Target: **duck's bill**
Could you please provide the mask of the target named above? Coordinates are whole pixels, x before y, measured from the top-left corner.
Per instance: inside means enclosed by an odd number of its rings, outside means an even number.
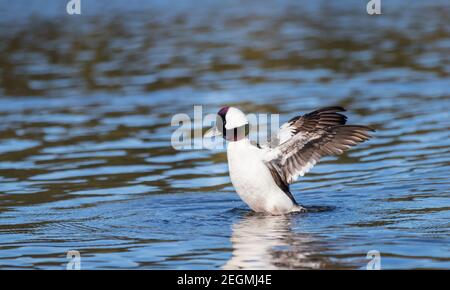
[[[205,132],[204,137],[206,138],[210,138],[218,136],[220,136],[223,134],[215,127],[213,127],[211,128]]]

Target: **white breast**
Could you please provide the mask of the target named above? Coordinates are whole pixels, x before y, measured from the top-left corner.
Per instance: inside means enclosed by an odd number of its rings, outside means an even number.
[[[264,212],[272,214],[280,214],[287,213],[293,210],[295,206],[291,200],[276,184],[269,170],[263,161],[263,157],[264,151],[250,144],[249,139],[242,139],[242,140],[229,143],[227,151],[229,169],[231,181],[236,191],[244,202],[252,209],[257,212]]]

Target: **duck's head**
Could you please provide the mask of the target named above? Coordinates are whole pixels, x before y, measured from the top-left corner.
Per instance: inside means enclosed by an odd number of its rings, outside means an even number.
[[[225,139],[229,141],[236,141],[240,140],[244,138],[248,135],[249,131],[249,123],[247,118],[245,114],[240,110],[234,107],[228,107],[228,106],[220,109],[217,115],[215,126],[210,129],[205,133],[204,137],[208,137],[221,136]]]

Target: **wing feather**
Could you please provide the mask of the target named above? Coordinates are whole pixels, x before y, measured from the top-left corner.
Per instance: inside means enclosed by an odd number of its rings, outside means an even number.
[[[338,112],[346,111],[341,107],[326,107],[304,115],[292,119],[284,125],[284,136],[289,136],[289,138],[281,139],[279,145],[271,149],[268,153],[268,158],[266,162],[271,170],[275,172],[280,180],[287,186],[305,174],[323,157],[329,155],[340,155],[351,147],[370,139],[369,131],[374,131],[370,127],[355,125],[345,125],[347,118]],[[286,134],[288,131],[291,135]]]
[[[270,147],[273,148],[280,144],[284,143],[297,134],[302,131],[312,131],[325,128],[331,126],[338,125],[342,125],[346,123],[347,117],[339,112],[345,112],[345,109],[339,106],[334,106],[330,107],[325,107],[304,115],[305,116],[297,116],[291,119],[287,122],[282,125],[277,135],[272,139],[270,143]]]

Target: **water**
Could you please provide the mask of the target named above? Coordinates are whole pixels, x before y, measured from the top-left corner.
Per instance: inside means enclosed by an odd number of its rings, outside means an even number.
[[[366,269],[368,250],[380,251],[382,269],[450,268],[450,117],[450,34],[448,1],[404,4],[400,1],[382,1],[383,16],[368,16],[361,1],[269,1],[265,6],[256,1],[189,1],[175,2],[111,1],[107,9],[92,3],[83,3],[82,16],[64,16],[64,1],[27,1],[1,2],[0,52],[0,268],[66,269],[68,250],[79,250],[83,269],[137,268],[160,269],[277,268],[324,269]],[[246,112],[281,113],[282,121],[322,106],[341,105],[347,108],[350,123],[370,125],[377,129],[374,138],[339,158],[326,158],[291,188],[294,195],[303,205],[330,207],[305,214],[275,217],[251,213],[234,192],[229,180],[225,151],[195,150],[176,151],[170,147],[171,117],[178,112],[193,115],[193,104],[203,105],[204,113],[216,112],[222,105],[236,105]]]

